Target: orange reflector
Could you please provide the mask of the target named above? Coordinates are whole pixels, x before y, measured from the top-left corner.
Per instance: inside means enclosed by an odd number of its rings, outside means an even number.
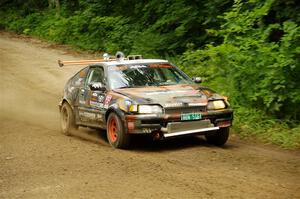
[[[131,121],[128,121],[127,124],[128,131],[131,132],[135,129],[135,122]]]
[[[226,121],[221,121],[217,122],[217,126],[220,127],[227,127],[231,126],[231,121],[229,120],[224,120]]]

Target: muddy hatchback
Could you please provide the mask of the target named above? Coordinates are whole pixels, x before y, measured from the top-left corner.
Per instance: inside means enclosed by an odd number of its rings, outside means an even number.
[[[59,108],[61,115],[61,124],[62,130],[65,134],[69,134],[72,130],[80,126],[105,129],[109,143],[116,148],[125,148],[129,146],[130,142],[130,136],[133,134],[149,134],[155,139],[165,139],[179,136],[196,135],[204,135],[209,143],[217,145],[222,145],[226,143],[229,135],[229,129],[232,124],[233,112],[226,98],[216,93],[212,89],[197,85],[201,82],[201,78],[190,78],[175,66],[165,60],[153,59],[144,59],[140,56],[130,56],[126,59],[120,54],[115,58],[107,57],[102,60],[87,60],[79,61],[59,62],[60,66],[70,64],[84,64],[88,65],[68,80],[67,84],[65,85],[64,92]]]

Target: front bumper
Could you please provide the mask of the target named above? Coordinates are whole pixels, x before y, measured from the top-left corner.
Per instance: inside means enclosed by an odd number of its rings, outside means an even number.
[[[232,125],[233,115],[233,109],[225,109],[221,110],[217,110],[204,112],[201,112],[202,118],[201,120],[185,121],[181,121],[181,114],[147,114],[125,115],[125,124],[128,133],[137,134],[145,134],[158,133],[165,138],[193,134],[202,134],[206,135],[214,132],[221,128],[229,127]]]

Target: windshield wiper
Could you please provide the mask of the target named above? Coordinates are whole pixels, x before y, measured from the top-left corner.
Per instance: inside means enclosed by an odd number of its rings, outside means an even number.
[[[149,82],[144,86],[158,86],[161,85],[157,82]]]

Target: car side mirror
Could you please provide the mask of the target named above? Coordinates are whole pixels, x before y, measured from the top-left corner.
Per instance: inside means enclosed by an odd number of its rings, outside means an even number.
[[[91,82],[89,85],[90,89],[93,91],[105,91],[106,89],[106,88],[102,83],[98,82]]]
[[[193,77],[192,80],[196,83],[202,83],[202,78],[200,77]]]

